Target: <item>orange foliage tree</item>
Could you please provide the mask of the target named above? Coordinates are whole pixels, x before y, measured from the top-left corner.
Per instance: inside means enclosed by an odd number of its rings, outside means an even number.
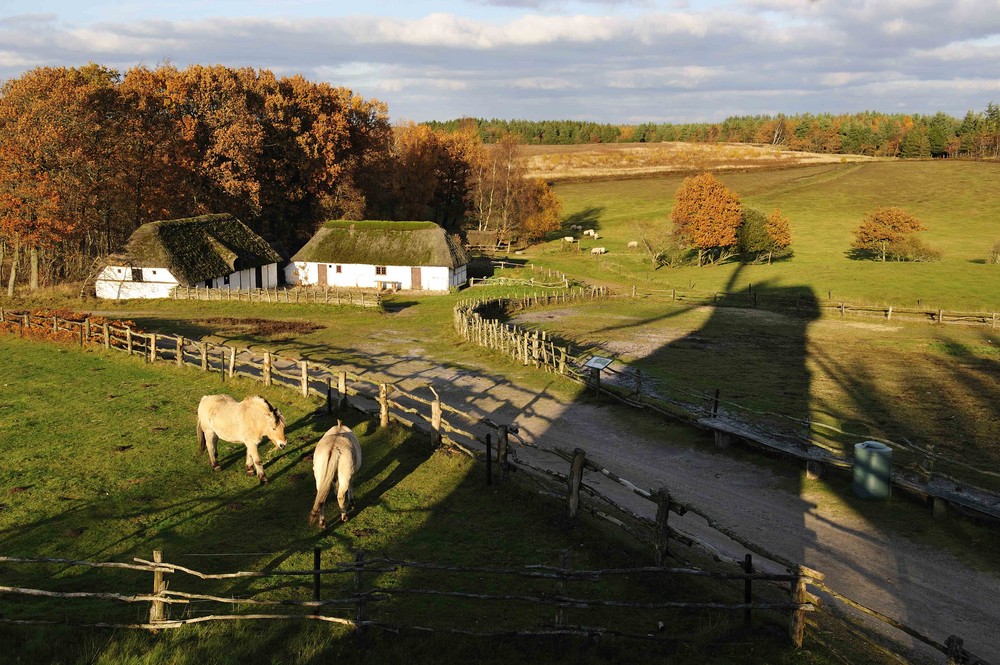
[[[702,266],[705,254],[714,262],[724,250],[737,244],[737,231],[742,221],[742,206],[739,196],[728,189],[709,172],[685,179],[676,193],[671,218],[678,236],[698,250],[698,265]]]
[[[915,232],[927,230],[923,224],[916,218],[898,207],[879,207],[866,213],[863,221],[854,231],[855,238],[852,247],[863,252],[869,252],[878,257],[881,261],[885,261],[890,254],[893,245],[903,242]]]

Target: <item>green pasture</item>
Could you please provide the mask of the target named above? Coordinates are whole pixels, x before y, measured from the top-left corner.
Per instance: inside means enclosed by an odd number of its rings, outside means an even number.
[[[1000,239],[1000,164],[943,160],[829,164],[776,170],[717,172],[718,177],[748,205],[769,211],[778,206],[790,220],[793,257],[770,265],[741,265],[732,261],[719,266],[651,269],[643,252],[626,249],[629,241],[638,239],[633,224],[639,220],[661,220],[668,225],[674,195],[682,176],[559,184],[553,187],[564,203],[565,229],[574,224],[597,229],[602,237],[597,241],[583,239],[580,252],[563,252],[558,233],[548,242],[528,250],[525,256],[544,265],[592,280],[650,289],[720,291],[745,289],[750,285],[762,291],[807,288],[818,298],[911,307],[942,308],[948,310],[1000,310],[1000,266],[986,264],[987,253]],[[867,211],[878,206],[899,206],[923,221],[928,230],[918,236],[943,253],[942,261],[933,263],[882,263],[848,258],[853,232]],[[592,246],[605,246],[609,253],[597,259],[588,253]]]
[[[333,423],[317,403],[287,390],[242,380],[228,381],[188,368],[149,364],[120,354],[0,337],[0,364],[7,368],[0,397],[0,551],[5,555],[127,562],[162,548],[165,560],[208,572],[311,568],[313,547],[323,548],[325,563],[350,560],[356,552],[443,563],[499,567],[558,562],[561,552],[570,551],[574,568],[645,565],[649,555],[587,523],[568,522],[560,505],[534,499],[516,483],[485,487],[481,466],[462,455],[428,449],[425,438],[394,426],[381,431],[353,411],[336,414],[358,432],[364,452],[353,519],[320,532],[306,523],[314,492],[309,455],[316,440]],[[235,623],[186,628],[157,635],[126,631],[0,625],[5,663],[177,663],[316,662],[333,658],[349,662],[509,662],[512,658],[552,662],[675,662],[697,657],[700,662],[837,663],[818,642],[797,653],[788,648],[783,627],[760,619],[754,633],[735,630],[723,615],[674,615],[663,619],[686,640],[661,646],[604,640],[595,645],[585,640],[489,640],[376,633],[362,646],[346,631],[326,625]],[[239,396],[259,391],[285,412],[289,445],[283,452],[262,446],[271,484],[263,487],[243,473],[243,447],[220,443],[222,471],[213,472],[195,447],[194,414],[200,395],[223,391]],[[150,574],[52,565],[30,567],[0,564],[3,584],[66,591],[84,589],[136,593],[150,589]],[[80,601],[4,597],[2,614],[7,620],[41,616],[59,622],[142,622],[149,607]],[[310,598],[310,578],[204,583],[172,575],[169,588],[221,595]],[[625,582],[586,583],[573,591],[583,596],[628,592],[633,598],[693,595],[703,599],[738,595],[738,589],[646,580],[639,586]],[[476,606],[461,612],[466,630],[489,630],[551,619],[551,610],[500,605]],[[454,617],[453,600],[421,601],[405,598],[374,609],[380,619],[440,627],[444,608]],[[468,589],[469,583],[444,575],[403,571],[367,576],[367,584]],[[555,592],[542,581],[479,576],[473,592]],[[655,630],[656,617],[637,618],[624,610],[585,616],[571,609],[570,622],[617,622],[622,630]],[[845,642],[825,627],[822,636],[842,653],[865,647]],[[174,606],[174,616],[197,616],[205,608]],[[350,577],[343,582],[325,581],[325,589],[350,588]]]

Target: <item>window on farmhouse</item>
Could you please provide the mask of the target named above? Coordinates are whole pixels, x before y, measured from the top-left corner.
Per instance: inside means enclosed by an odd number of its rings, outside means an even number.
[[[229,275],[225,275],[223,279],[223,284],[227,285],[230,284],[230,277]]]
[[[375,271],[377,276],[378,275],[383,276],[387,274],[386,271],[386,267],[384,266],[376,266]]]
[[[340,264],[336,265],[335,272],[339,274],[342,273],[342,265],[338,265]]]
[[[142,269],[140,268],[131,268],[132,277],[132,281],[139,282],[143,282]]]

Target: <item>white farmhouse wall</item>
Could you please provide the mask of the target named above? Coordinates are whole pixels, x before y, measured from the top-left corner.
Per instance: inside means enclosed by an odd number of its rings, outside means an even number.
[[[154,298],[162,298],[169,297],[172,289],[179,284],[175,277],[165,268],[150,268],[134,269],[141,272],[142,281],[133,281],[133,268],[124,266],[106,266],[96,279],[95,289],[97,297],[111,299]]]
[[[95,289],[97,297],[111,299],[154,298],[166,298],[171,296],[171,290],[180,283],[166,268],[145,268],[139,269],[126,266],[106,266],[96,280]],[[256,284],[256,269],[247,269],[210,280],[208,285],[212,288],[230,289],[273,288],[278,285],[278,264],[272,263],[261,268],[261,284]],[[142,281],[133,280],[133,269],[141,272]],[[195,286],[205,287],[206,283],[200,283]]]
[[[376,288],[378,284],[395,283],[400,289],[409,290],[413,289],[412,266],[385,266],[385,274],[376,274],[376,265],[366,264],[345,264],[327,263],[326,282],[327,286],[340,287]],[[432,291],[448,291],[451,286],[459,286],[465,282],[466,266],[461,266],[457,271],[441,266],[421,266],[421,290]],[[310,286],[319,284],[319,264],[312,262],[293,262],[286,267],[286,281],[290,284]]]

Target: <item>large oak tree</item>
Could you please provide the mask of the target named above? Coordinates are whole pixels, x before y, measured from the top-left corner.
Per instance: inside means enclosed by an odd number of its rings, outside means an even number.
[[[742,206],[739,196],[728,189],[709,172],[685,179],[675,195],[674,204],[671,216],[677,235],[698,250],[698,266],[702,265],[705,255],[714,262],[726,248],[731,248],[737,244],[737,231],[742,221]]]

